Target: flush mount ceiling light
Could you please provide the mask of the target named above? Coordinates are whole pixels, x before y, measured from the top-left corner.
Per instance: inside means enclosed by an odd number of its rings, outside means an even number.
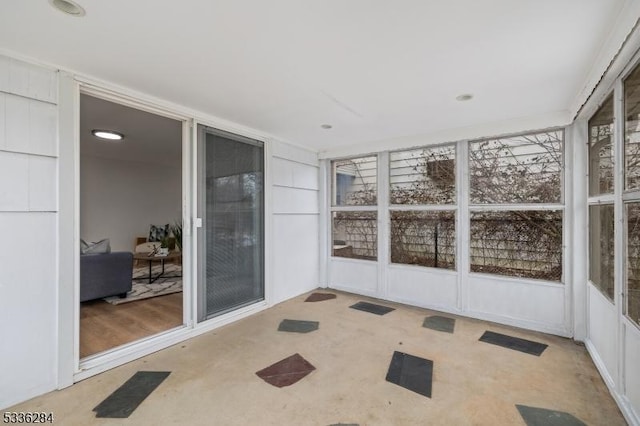
[[[328,129],[332,129],[333,126],[329,124],[322,124],[320,127],[323,129],[328,130]]]
[[[457,102],[458,101],[468,101],[474,98],[472,94],[462,94],[456,97]]]
[[[123,139],[124,139],[124,135],[115,131],[107,130],[94,129],[91,133],[98,138],[111,141],[119,141]]]
[[[62,12],[69,15],[76,17],[80,17],[85,16],[86,12],[82,7],[73,1],[69,0],[49,0],[49,2],[53,7]]]

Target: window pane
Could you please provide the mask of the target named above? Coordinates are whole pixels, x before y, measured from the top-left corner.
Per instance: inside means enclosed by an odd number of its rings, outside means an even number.
[[[562,276],[562,211],[494,211],[492,212],[476,212],[471,214],[470,245],[471,271],[510,276],[560,281]]]
[[[629,203],[626,210],[627,216],[627,268],[627,291],[626,296],[627,304],[626,311],[627,315],[631,320],[640,325],[640,203]]]
[[[390,153],[390,203],[395,204],[455,204],[455,146],[448,146],[444,147],[426,148],[414,150]]]
[[[455,269],[455,212],[451,211],[418,212],[414,211],[410,212],[391,211],[391,261],[394,263],[409,264],[450,269]]]
[[[360,259],[373,260],[377,259],[377,212],[332,212],[333,224],[333,247],[332,252],[333,256]]]
[[[469,157],[470,177],[470,203],[482,204],[495,203],[560,203],[561,194],[563,155],[563,130],[555,131],[497,139],[479,141],[470,143]]]
[[[596,195],[609,193],[613,193],[613,177],[614,169],[612,147],[612,141],[614,129],[614,121],[613,96],[610,96],[595,114],[589,121],[589,195]]]
[[[612,301],[614,297],[614,209],[613,205],[594,205],[589,207],[590,245],[590,273],[589,278],[592,283],[597,287]]]
[[[332,193],[333,206],[341,206],[376,205],[377,181],[377,156],[366,157],[334,161],[332,163]]]
[[[624,82],[625,133],[625,189],[636,189],[640,188],[640,130],[639,126],[640,120],[640,68],[637,67]]]

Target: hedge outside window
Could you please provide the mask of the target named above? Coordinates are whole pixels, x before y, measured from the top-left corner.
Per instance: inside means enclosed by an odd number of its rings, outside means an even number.
[[[625,190],[635,190],[640,189],[640,68],[636,68],[624,82],[625,136]]]
[[[392,263],[413,265],[456,270],[456,145],[450,144],[389,153],[390,234],[390,257]],[[442,210],[441,205],[448,205],[452,210]]]
[[[333,244],[332,255],[338,257],[342,257],[367,260],[377,260],[377,213],[365,211],[340,211],[332,213],[332,236]]]
[[[377,216],[377,155],[331,161],[332,178],[332,210],[331,214],[332,228],[332,256],[365,260],[377,260],[377,241],[378,237]]]
[[[391,211],[391,262],[396,263],[450,269],[455,270],[456,239],[455,234],[455,211]]]
[[[471,271],[552,281],[560,281],[562,277],[562,228],[563,216],[561,211],[532,211],[506,211],[472,212],[470,220],[470,249]]]
[[[558,281],[562,280],[563,207],[562,203],[564,130],[553,130],[522,135],[471,142],[469,146],[470,204],[470,271],[518,277]],[[500,208],[487,210],[492,205]]]
[[[590,228],[589,237],[590,256],[589,261],[589,280],[608,298],[613,302],[614,299],[614,209],[613,203],[608,205],[589,205],[589,224]]]
[[[594,196],[602,194],[612,194],[614,190],[614,168],[612,144],[614,127],[613,95],[611,95],[603,104],[589,121],[589,195]]]
[[[640,326],[640,201],[626,204],[627,246],[627,271],[626,294],[626,313],[629,319]]]
[[[333,206],[375,206],[377,203],[377,156],[370,156],[366,157],[332,161],[332,186],[333,190],[332,203]]]
[[[408,151],[394,152],[390,153],[390,204],[405,205],[455,204],[456,196],[456,188],[455,183],[456,169],[455,156],[456,150],[454,145],[440,147],[424,148]]]
[[[470,190],[470,203],[475,204],[516,204],[539,203],[560,203],[562,194],[563,148],[563,131],[559,130],[504,138],[471,142],[469,152]]]

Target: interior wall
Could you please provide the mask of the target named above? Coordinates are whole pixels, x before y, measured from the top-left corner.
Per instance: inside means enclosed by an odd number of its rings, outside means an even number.
[[[182,218],[182,173],[180,159],[176,159],[176,167],[154,164],[102,158],[81,154],[80,172],[80,190],[81,238],[88,242],[106,238],[110,239],[112,251],[134,251],[136,237],[148,237],[150,224],[158,225],[173,224]]]
[[[2,339],[0,346],[0,409],[56,388],[57,375],[57,317],[56,304],[58,283],[57,279],[58,161],[57,118],[57,75],[55,71],[37,67],[0,55],[0,231],[5,243],[0,245],[0,335]]]
[[[320,254],[318,241],[319,237],[319,163],[316,153],[276,141],[272,146],[272,159],[271,163],[272,177],[272,222],[273,250],[272,255],[273,303],[278,303],[319,287],[319,264]]]

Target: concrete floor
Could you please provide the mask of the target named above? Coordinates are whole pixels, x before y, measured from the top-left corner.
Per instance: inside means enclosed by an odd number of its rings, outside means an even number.
[[[519,404],[569,412],[589,425],[622,425],[626,424],[584,347],[567,339],[456,316],[455,334],[450,334],[422,328],[423,318],[437,312],[380,301],[376,302],[398,309],[382,317],[348,308],[356,301],[371,299],[339,292],[337,299],[313,303],[302,303],[307,295],[300,296],[248,318],[83,381],[67,389],[50,393],[13,407],[7,411],[53,411],[57,425],[328,425],[336,423],[354,423],[365,425],[525,425],[514,405]],[[171,375],[126,419],[96,419],[92,409],[139,370],[172,371]],[[432,399],[427,398],[384,380],[394,350],[434,360]],[[299,353],[316,367],[315,371],[289,387],[277,388],[256,377],[255,372],[295,353]],[[486,329],[550,345],[539,357],[477,341]],[[277,332],[278,324],[284,318],[320,321],[319,330],[306,334]]]

